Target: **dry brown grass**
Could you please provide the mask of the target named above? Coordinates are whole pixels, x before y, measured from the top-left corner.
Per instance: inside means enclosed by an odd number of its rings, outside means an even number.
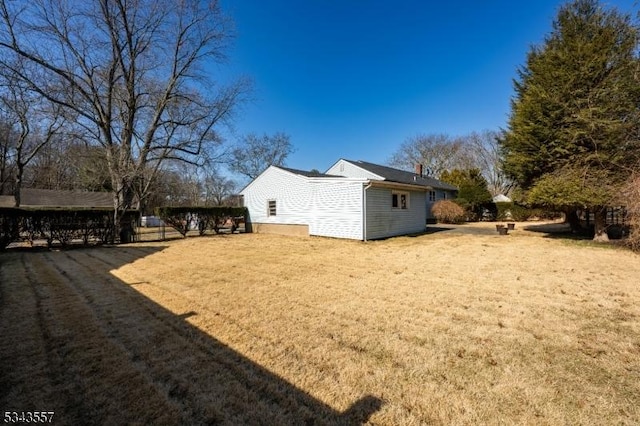
[[[0,325],[4,336],[0,345],[0,409],[55,409],[61,421],[74,424],[86,413],[109,423],[305,423],[347,423],[368,418],[374,424],[636,424],[640,422],[640,257],[627,251],[568,245],[539,233],[526,232],[519,223],[509,236],[441,233],[371,242],[245,234],[67,252],[13,253],[1,255]],[[476,224],[471,227],[491,227],[495,224]]]

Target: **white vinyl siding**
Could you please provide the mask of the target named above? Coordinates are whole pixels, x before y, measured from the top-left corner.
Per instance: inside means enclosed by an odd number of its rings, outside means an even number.
[[[363,240],[362,207],[362,194],[364,182],[358,181],[350,181],[330,180],[323,178],[309,180],[314,208],[310,216],[309,231],[311,235]]]
[[[363,239],[362,210],[362,192],[365,181],[342,178],[308,178],[274,167],[270,167],[243,190],[244,202],[249,211],[249,219],[251,223],[262,224],[277,224],[308,225],[310,235],[355,239]],[[270,214],[270,201],[275,201],[275,215]]]
[[[245,205],[249,211],[249,220],[253,223],[284,224],[308,224],[308,212],[311,208],[311,201],[310,192],[305,178],[293,174],[275,167],[270,167],[242,191]],[[269,201],[275,201],[275,215],[270,215]]]
[[[366,191],[366,209],[367,214],[366,223],[366,238],[371,239],[384,238],[392,236],[420,232],[425,231],[426,221],[426,212],[424,208],[426,201],[426,192],[422,191],[410,191],[406,192],[409,197],[407,209],[394,209],[391,204],[392,194],[393,190],[388,188],[372,187]]]
[[[328,170],[325,173],[329,175],[342,176],[350,178],[357,178],[377,180],[383,180],[383,178],[362,168],[347,161],[341,159]]]

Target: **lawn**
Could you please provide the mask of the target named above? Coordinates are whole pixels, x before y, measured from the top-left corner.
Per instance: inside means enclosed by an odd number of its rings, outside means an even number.
[[[54,424],[360,424],[636,424],[640,423],[640,257],[627,251],[577,243],[526,230],[521,223],[508,236],[448,231],[369,242],[249,234],[216,236],[114,247],[52,251],[14,250],[0,255],[0,411],[55,411]],[[475,224],[471,228],[494,227],[494,224]]]

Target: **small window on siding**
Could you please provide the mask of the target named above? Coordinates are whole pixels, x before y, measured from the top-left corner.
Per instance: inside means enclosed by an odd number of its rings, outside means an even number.
[[[429,201],[436,201],[436,191],[429,191]]]
[[[446,200],[447,198],[447,194],[444,190],[442,194],[443,194],[443,199]]]
[[[392,191],[392,209],[400,209],[404,210],[409,208],[409,192]]]
[[[268,213],[267,211],[268,216],[276,216],[276,200],[268,200]]]

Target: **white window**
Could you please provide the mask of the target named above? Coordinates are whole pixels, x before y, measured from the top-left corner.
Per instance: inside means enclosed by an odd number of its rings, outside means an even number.
[[[436,201],[436,191],[429,191],[429,201]]]
[[[276,200],[268,200],[267,213],[268,216],[276,216]]]
[[[409,209],[409,192],[392,191],[392,209]]]

